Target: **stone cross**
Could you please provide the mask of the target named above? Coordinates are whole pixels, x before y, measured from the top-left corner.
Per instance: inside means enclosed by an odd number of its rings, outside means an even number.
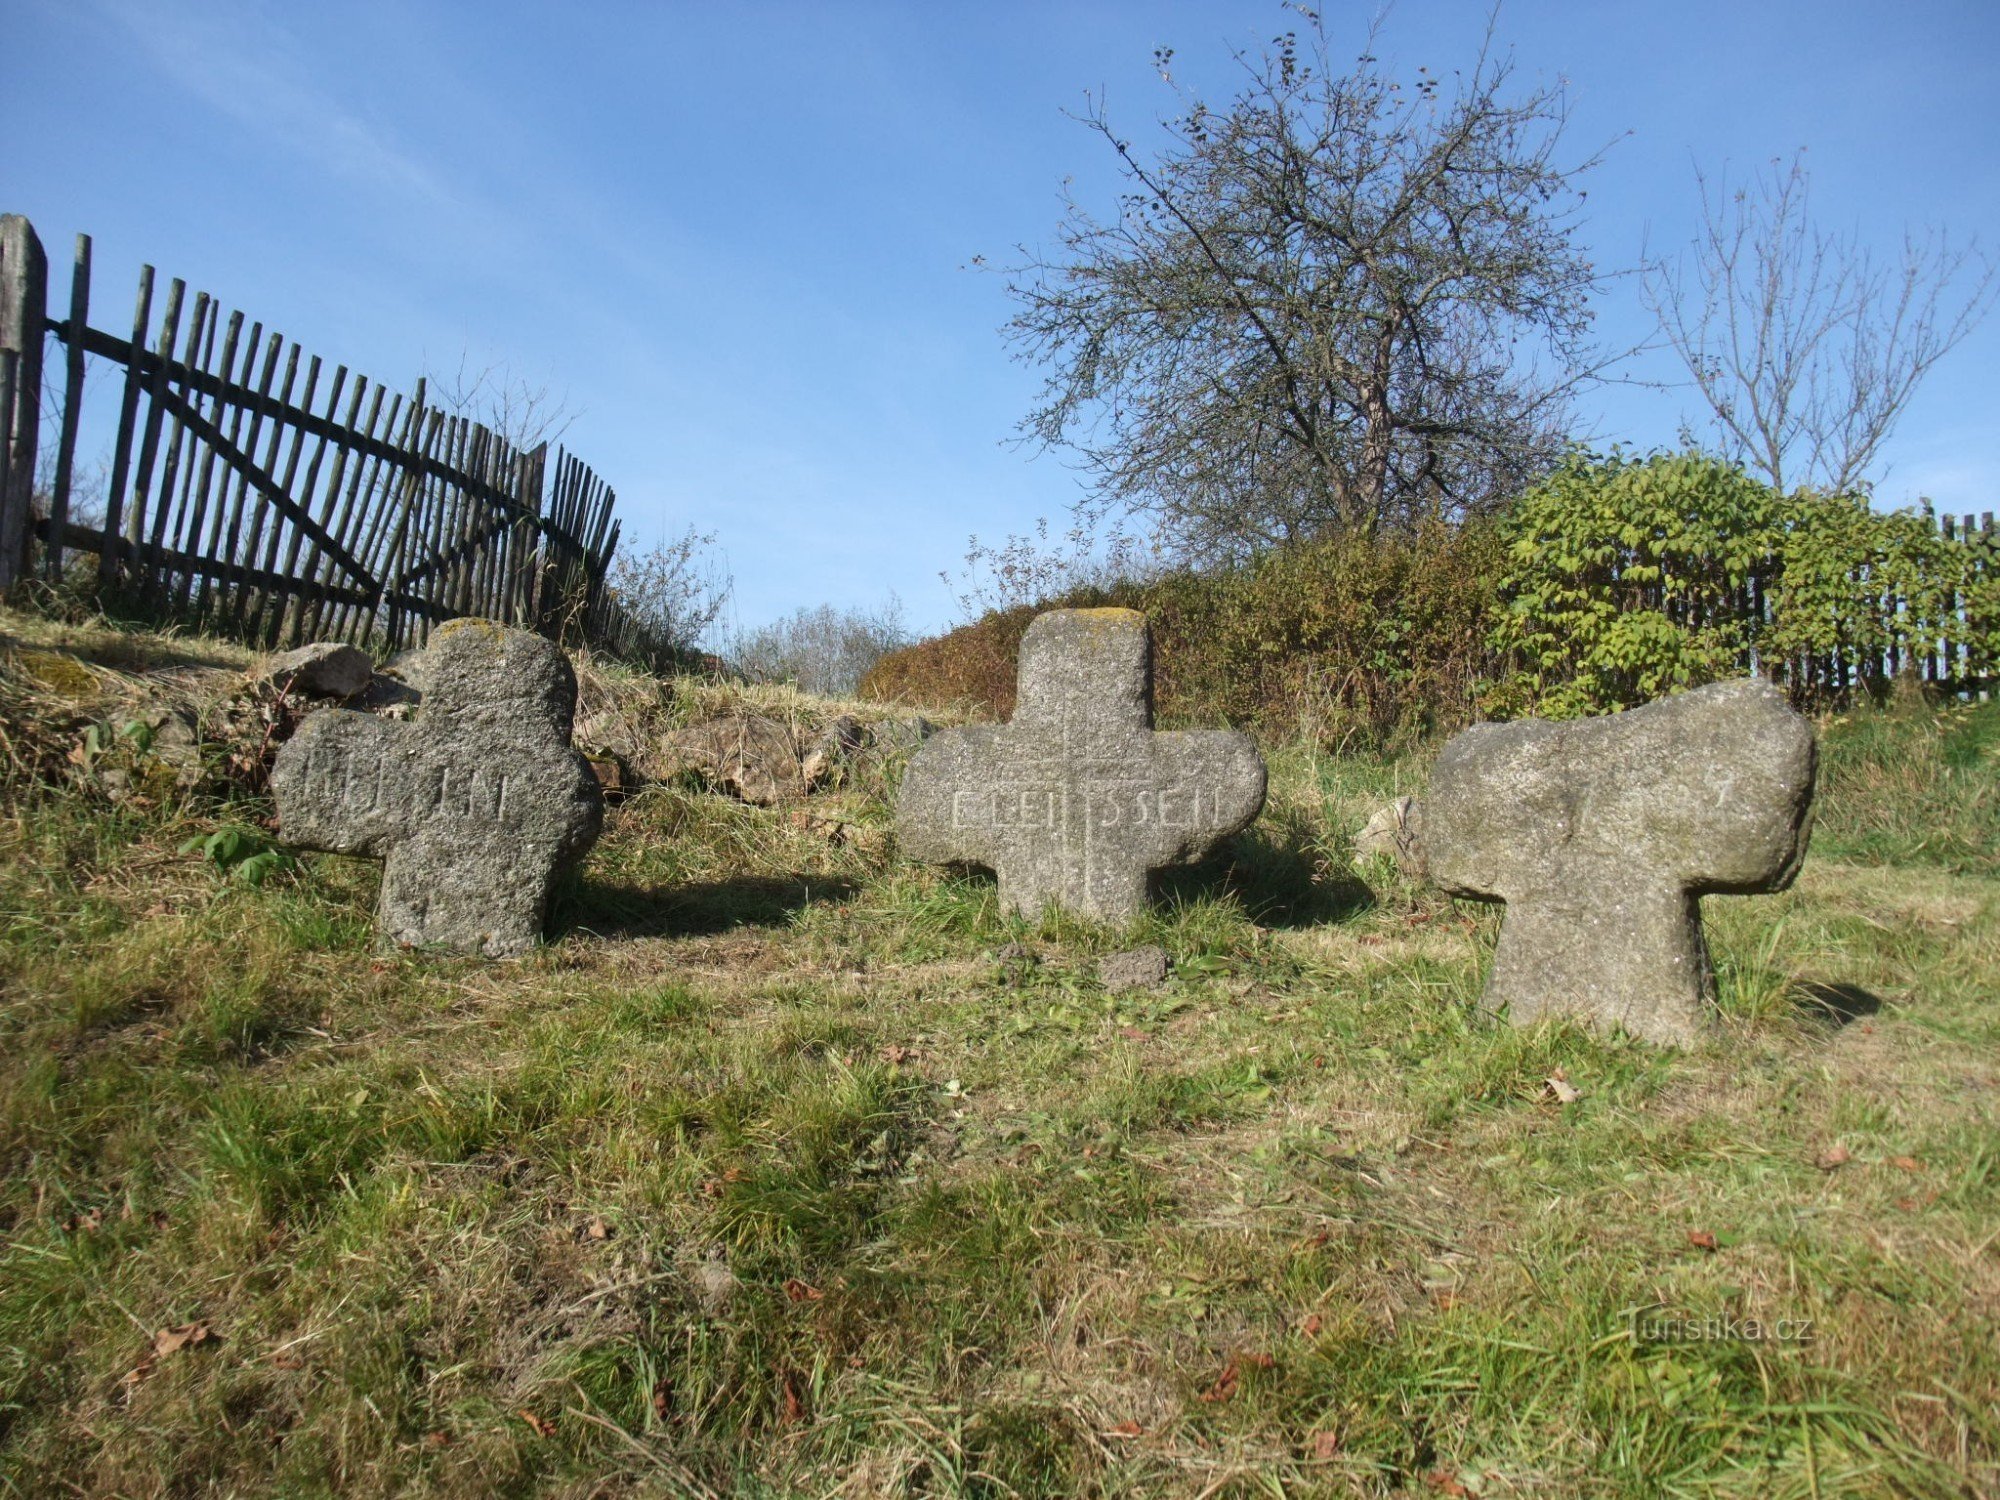
[[[1506,902],[1507,908],[1484,1003],[1523,1024],[1559,1013],[1663,1043],[1685,1043],[1697,1037],[1715,989],[1698,913],[1702,894],[1781,891],[1797,876],[1809,838],[1816,755],[1812,728],[1768,681],[1749,679],[1708,686],[1617,715],[1570,722],[1523,721],[1468,729],[1446,745],[1417,813],[1422,857],[1432,878],[1453,894]]]
[[[564,652],[540,635],[463,618],[436,630],[421,658],[422,702],[412,723],[397,723],[338,708],[312,714],[279,753],[271,775],[282,839],[296,846],[384,858],[377,936],[381,942],[499,957],[519,955],[540,940],[554,878],[587,851],[601,830],[602,796],[587,762],[569,745],[577,684]]]
[[[1230,731],[1153,731],[1150,640],[1144,615],[1124,608],[1046,612],[1032,621],[1020,645],[1017,710],[1009,724],[942,731],[917,751],[907,767],[897,804],[898,845],[919,861],[976,863],[997,872],[1002,909],[1035,917],[1051,907],[1103,922],[1126,923],[1146,910],[1148,872],[1173,863],[1193,861],[1253,820],[1263,805],[1266,781],[1263,761],[1248,736]]]

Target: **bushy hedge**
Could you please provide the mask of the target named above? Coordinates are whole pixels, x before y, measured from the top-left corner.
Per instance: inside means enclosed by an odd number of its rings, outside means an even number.
[[[1366,538],[1328,538],[1273,551],[1239,567],[1072,592],[1041,608],[1124,605],[1147,613],[1156,639],[1156,704],[1163,722],[1233,723],[1336,745],[1390,746],[1481,717],[1572,716],[1630,707],[1682,688],[1756,670],[1782,681],[1804,707],[1838,702],[1923,665],[1955,684],[1994,675],[2000,662],[2000,561],[1990,540],[1946,540],[1923,514],[1875,511],[1863,497],[1808,492],[1783,497],[1730,464],[1702,454],[1578,453],[1498,519]],[[1012,712],[1017,647],[1035,608],[1003,611],[884,658],[861,684],[864,696]]]
[[[1464,723],[1475,715],[1482,684],[1492,679],[1499,662],[1487,642],[1503,552],[1493,527],[1435,525],[1411,535],[1328,539],[1274,551],[1240,567],[1079,591],[1046,602],[1045,608],[1121,605],[1146,612],[1154,633],[1156,707],[1162,722],[1230,723],[1310,736],[1326,744],[1398,742]],[[863,696],[924,704],[965,703],[1002,717],[1012,711],[1018,642],[1037,610],[1025,607],[1001,612],[884,658],[861,684]]]

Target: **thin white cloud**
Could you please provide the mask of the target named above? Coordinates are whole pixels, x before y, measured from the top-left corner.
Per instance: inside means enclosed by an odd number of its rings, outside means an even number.
[[[365,187],[439,201],[451,200],[452,190],[382,129],[352,112],[318,82],[296,39],[279,25],[270,10],[237,3],[163,5],[142,0],[96,0],[98,12],[124,31],[169,79],[212,108],[324,170]]]

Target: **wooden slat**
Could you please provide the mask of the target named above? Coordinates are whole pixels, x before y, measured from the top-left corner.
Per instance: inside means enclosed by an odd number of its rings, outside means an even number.
[[[260,594],[257,609],[247,622],[247,639],[266,645],[275,641],[287,594],[266,589]],[[303,491],[294,487],[307,433],[301,428],[280,426],[274,429],[274,444],[277,432],[288,431],[290,440],[284,471],[279,477],[280,488],[309,514],[312,499],[309,488]],[[280,548],[287,528],[282,512],[269,516],[268,536],[264,543],[262,571],[275,576]],[[311,407],[322,365],[318,356],[308,357],[305,389],[301,397],[302,404]],[[301,350],[294,343],[287,371],[284,398],[288,402]],[[257,539],[254,535],[245,562],[257,566],[256,551]],[[266,514],[260,507],[260,523]]]
[[[410,399],[401,409],[400,435],[394,441],[406,457],[386,468],[373,488],[375,499],[370,521],[356,552],[377,582],[377,599],[369,611],[371,619],[378,619],[389,650],[399,649],[397,620],[382,605],[392,590],[391,580],[397,566],[396,553],[398,530],[406,518],[411,484],[418,469],[417,454],[427,419],[427,381],[420,378]]]
[[[19,372],[20,358],[18,351],[0,347],[0,496],[4,496],[11,479],[15,414],[15,395]]]
[[[252,492],[247,474],[239,469],[234,486],[223,484],[224,491],[229,494],[226,523],[220,495],[216,515],[217,544],[213,551],[218,561],[231,568],[241,563],[239,552],[242,540],[242,527]],[[274,380],[283,342],[282,337],[274,331],[269,334],[262,373],[259,380],[260,389],[267,393]],[[264,420],[261,411],[251,411],[239,445],[241,453],[254,464]],[[231,621],[240,624],[242,609],[240,590],[231,589],[231,597],[221,602]],[[268,458],[260,467],[268,475],[272,466]],[[273,475],[271,482],[274,492],[277,484]],[[258,490],[260,501],[266,497]]]
[[[337,564],[346,569],[358,587],[368,587],[357,560],[334,555],[337,548],[341,554],[347,553],[342,541],[350,530],[364,471],[369,463],[368,451],[358,448],[353,460],[345,466],[346,490],[332,497],[333,503],[327,528],[314,538],[315,577],[331,564]],[[369,400],[367,422],[362,431],[372,438],[378,424],[387,389],[377,383]],[[324,600],[312,605],[307,633],[314,640],[324,638],[322,627],[326,614]],[[365,381],[357,377],[357,393]]]
[[[213,442],[204,453],[201,494],[194,523],[195,537],[201,538],[206,523],[206,542],[201,544],[204,555],[218,564],[226,563],[222,543],[229,496],[232,489],[231,474],[235,466]],[[224,402],[213,423],[230,449],[246,458],[240,445],[247,413],[246,407]],[[266,333],[261,321],[251,320],[249,341],[242,354],[241,367],[246,382],[255,370]],[[216,594],[217,574],[206,572],[198,596],[191,589],[189,602],[205,615],[210,610]],[[232,313],[232,325],[244,315]]]
[[[253,565],[263,541],[263,532],[268,518],[275,534],[277,523],[275,509],[262,491],[254,491],[254,502],[248,512],[249,532],[239,543],[233,526],[229,545],[232,558],[246,568]],[[273,421],[262,463],[265,471],[273,475],[281,492],[298,503],[286,480],[278,475],[277,464],[286,430],[282,423]],[[241,632],[252,617],[249,597],[252,591],[246,587],[238,589],[231,613],[232,628]],[[300,346],[294,341],[287,351],[281,399],[288,400],[296,381],[301,354]],[[253,419],[252,440],[245,450],[255,454],[256,423]],[[255,613],[261,619],[263,599],[259,596]]]
[[[128,481],[138,404],[143,379],[140,363],[127,359],[121,399],[120,416],[113,444],[111,476],[104,529],[108,539],[100,555],[100,586],[114,585],[120,573],[119,552],[124,520],[125,487]],[[140,278],[130,348],[142,348],[149,331],[154,272],[151,266],[143,266]],[[87,345],[87,323],[78,337],[79,346]]]
[[[413,461],[401,474],[394,502],[394,524],[384,543],[377,570],[389,612],[387,631],[391,643],[400,649],[412,639],[405,612],[388,602],[391,579],[399,579],[407,571],[426,472],[422,464]],[[441,415],[424,407],[425,386],[420,380],[417,400],[412,406],[409,423],[412,453],[427,450],[439,425]]]
[[[203,443],[201,432],[190,432],[190,439],[200,447],[200,465],[189,468],[193,482],[185,493],[177,536],[181,550],[195,556],[203,556],[202,532],[209,508],[209,498],[216,471],[217,454],[212,443]],[[221,370],[225,378],[233,375],[245,320],[243,312],[232,310],[228,316],[221,354]],[[242,408],[232,406],[220,395],[213,397],[208,425],[217,438],[221,436],[221,424]],[[193,602],[195,577],[181,578],[175,590],[173,607],[183,611]]]
[[[65,337],[65,384],[50,508],[54,537],[61,538],[69,518],[77,428],[81,411],[85,373],[85,353],[82,340],[69,332]],[[67,330],[87,327],[91,260],[91,239],[79,233],[76,240]],[[58,541],[45,550],[45,571],[52,582],[61,580],[65,547]]]
[[[383,510],[394,490],[397,461],[365,453],[358,461],[351,494],[337,535],[342,545],[359,559],[374,588],[381,588],[380,576],[367,559],[372,532],[381,524]],[[358,643],[366,640],[375,626],[374,613],[344,607],[336,612],[329,629],[334,636]],[[395,434],[408,398],[399,392],[391,395],[379,429],[385,434]],[[376,419],[371,411],[370,434],[376,431]]]
[[[304,487],[308,502],[317,485],[320,465],[329,441],[335,445],[335,459],[331,475],[320,503],[318,524],[322,534],[330,523],[348,450],[336,435],[352,428],[359,411],[366,379],[358,376],[350,394],[346,421],[321,431]],[[300,549],[310,534],[304,526],[293,526],[284,572],[295,579],[306,580],[316,576],[319,555],[316,543],[301,568],[299,561]],[[341,394],[348,375],[346,366],[338,366],[326,401],[327,417],[332,418],[339,410]],[[296,646],[302,642],[305,628],[305,609],[303,603],[291,610],[290,645]]]
[[[181,419],[175,414],[167,442],[159,489],[151,501],[151,539],[155,556],[166,556],[168,535],[175,523],[175,483],[183,439]],[[206,357],[205,347],[211,350],[216,320],[216,304],[204,293],[197,293],[183,367],[189,373]],[[165,382],[165,367],[161,368],[159,384],[150,392],[147,440],[142,446],[140,472],[143,478],[150,471],[152,442],[157,438],[161,418],[169,414],[165,399],[171,393]],[[171,583],[157,568],[147,573],[145,597],[149,605],[165,597]],[[181,285],[177,280],[171,292],[178,292]]]

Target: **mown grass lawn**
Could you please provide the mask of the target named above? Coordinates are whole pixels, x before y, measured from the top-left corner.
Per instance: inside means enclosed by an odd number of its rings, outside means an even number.
[[[517,965],[372,951],[373,867],[315,856],[251,886],[182,846],[259,806],[105,803],[12,774],[0,796],[0,1491],[21,1495],[1986,1495],[2000,1478],[2000,707],[1866,714],[1828,726],[1820,828],[1798,888],[1780,897],[1707,902],[1724,995],[1714,1039],[1692,1054],[1491,1020],[1474,1006],[1498,917],[1350,866],[1347,836],[1386,794],[1420,785],[1423,767],[1274,750],[1272,808],[1221,864],[1173,879],[1161,914],[1130,934],[1002,921],[990,883],[897,864],[879,794],[815,798],[810,819],[670,786],[627,800],[564,895],[553,942]],[[1164,991],[1108,996],[1093,977],[1098,955],[1157,940],[1178,960]]]

